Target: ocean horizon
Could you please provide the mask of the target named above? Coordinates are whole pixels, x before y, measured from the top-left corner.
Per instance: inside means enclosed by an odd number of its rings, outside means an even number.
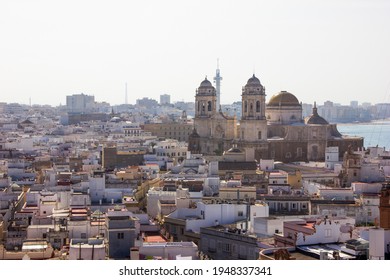
[[[376,120],[371,122],[357,123],[338,123],[337,126],[339,132],[344,135],[364,137],[364,148],[373,147],[385,147],[388,151],[390,147],[390,119],[385,119],[383,120]]]

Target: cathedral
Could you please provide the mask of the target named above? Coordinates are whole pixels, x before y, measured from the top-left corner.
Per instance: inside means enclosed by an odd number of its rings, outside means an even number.
[[[304,119],[302,113],[302,105],[294,95],[286,91],[282,91],[276,94],[266,103],[265,88],[254,74],[242,89],[242,112],[240,121],[236,116],[228,116],[218,108],[216,89],[207,78],[202,82],[196,91],[195,100],[195,108],[194,129],[189,138],[189,150],[194,153],[198,153],[206,155],[220,155],[232,147],[233,145],[245,154],[247,161],[266,159],[285,162],[304,161],[325,161],[325,148],[338,146],[340,158],[349,148],[356,150],[363,147],[363,137],[348,137],[340,134],[336,124],[330,124],[318,114],[315,103],[311,116]]]

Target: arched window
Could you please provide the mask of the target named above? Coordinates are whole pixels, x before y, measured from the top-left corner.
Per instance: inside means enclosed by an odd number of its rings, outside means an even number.
[[[202,113],[206,112],[205,111],[205,103],[202,103]]]
[[[247,101],[245,101],[244,104],[244,111],[246,114],[247,110]]]
[[[212,105],[211,101],[208,101],[208,111],[212,111]]]
[[[256,104],[256,112],[260,112],[260,101],[257,101]]]
[[[262,139],[262,135],[261,131],[258,131],[258,139],[261,140]]]
[[[252,113],[253,109],[253,103],[251,101],[250,106],[250,110]]]

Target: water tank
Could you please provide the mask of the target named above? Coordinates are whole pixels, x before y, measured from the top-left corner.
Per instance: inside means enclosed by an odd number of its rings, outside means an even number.
[[[322,250],[320,252],[320,260],[328,260],[328,251]]]

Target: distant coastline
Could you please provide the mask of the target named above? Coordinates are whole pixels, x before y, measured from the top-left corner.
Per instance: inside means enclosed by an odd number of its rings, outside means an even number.
[[[364,147],[374,147],[376,146],[381,147],[385,147],[388,151],[390,148],[390,119],[383,119],[381,120],[374,120],[370,122],[342,123],[338,123],[337,126],[340,133],[344,135],[364,137]]]

